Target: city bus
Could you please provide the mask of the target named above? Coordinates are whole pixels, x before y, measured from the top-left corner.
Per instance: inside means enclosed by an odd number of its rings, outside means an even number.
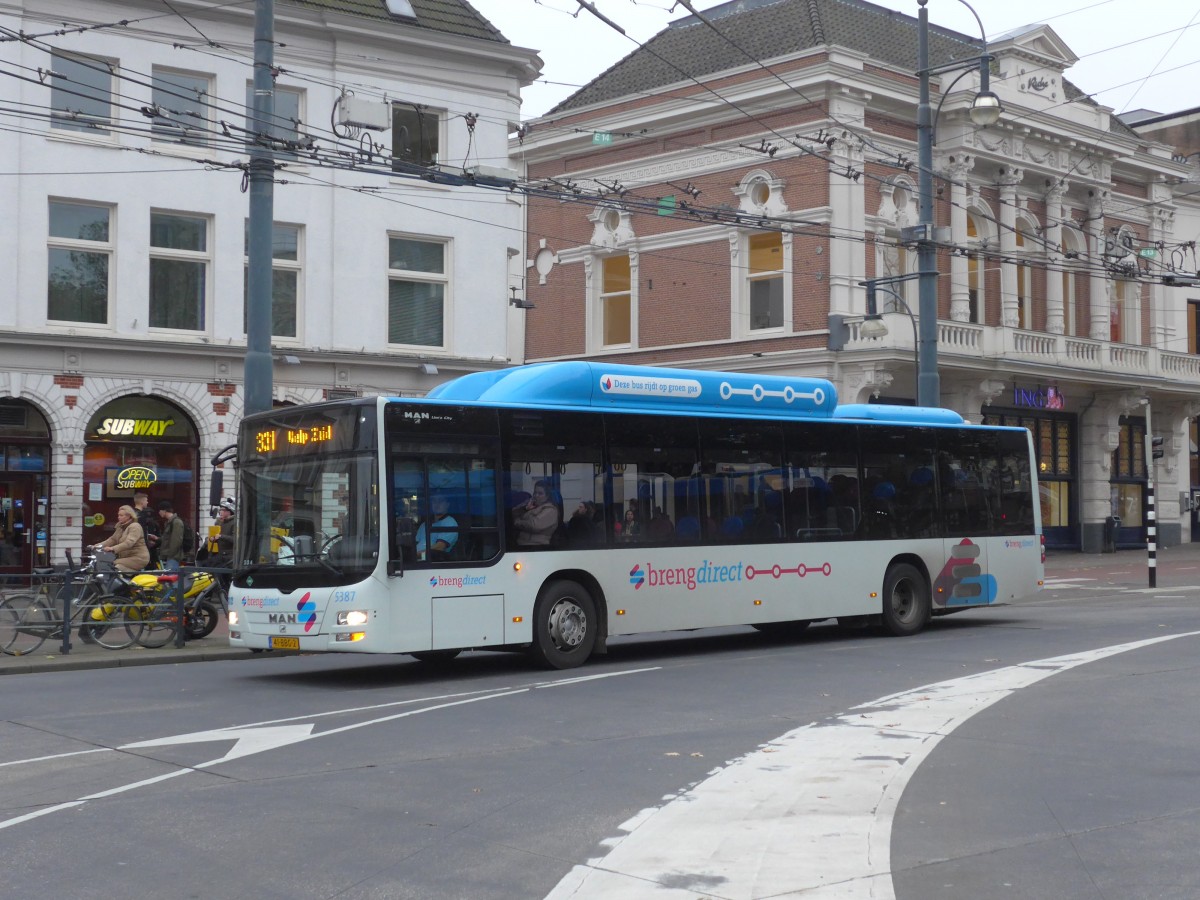
[[[822,620],[876,623],[893,636],[916,634],[935,616],[1009,601],[1040,589],[1044,558],[1032,441],[1026,429],[972,425],[950,410],[867,404],[839,405],[833,383],[820,379],[578,362],[531,365],[459,377],[418,398],[375,397],[280,408],[245,417],[238,437],[240,523],[237,569],[230,595],[230,644],[244,648],[410,654],[422,660],[445,660],[467,649],[527,650],[542,665],[560,669],[579,665],[620,635],[741,625],[787,635]]]

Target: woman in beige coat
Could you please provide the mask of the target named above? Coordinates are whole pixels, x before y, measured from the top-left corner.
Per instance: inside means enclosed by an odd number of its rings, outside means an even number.
[[[145,568],[151,560],[141,525],[137,522],[136,513],[131,506],[125,505],[120,507],[117,516],[117,524],[113,534],[105,541],[99,544],[93,545],[93,549],[113,552],[116,558],[115,565],[121,572],[134,572]]]
[[[561,521],[558,508],[550,497],[550,484],[544,480],[540,480],[535,484],[532,496],[528,502],[513,509],[512,514],[517,533],[517,543],[521,546],[548,546]]]

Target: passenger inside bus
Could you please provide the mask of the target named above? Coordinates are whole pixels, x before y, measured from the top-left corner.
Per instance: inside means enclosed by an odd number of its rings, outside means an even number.
[[[416,552],[419,560],[444,558],[456,545],[459,535],[459,526],[457,520],[449,514],[449,500],[444,494],[435,492],[430,499],[431,526],[427,529],[427,522],[423,521],[418,528],[416,534]]]
[[[552,538],[561,523],[561,517],[559,509],[551,498],[551,486],[545,479],[536,481],[532,495],[527,503],[512,510],[513,521],[517,534],[517,545],[526,547],[549,546]]]
[[[588,546],[597,543],[603,532],[598,529],[596,523],[596,504],[591,501],[581,500],[567,525],[567,535],[568,543],[572,546]]]

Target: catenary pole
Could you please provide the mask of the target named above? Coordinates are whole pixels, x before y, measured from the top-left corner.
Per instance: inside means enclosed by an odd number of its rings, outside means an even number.
[[[1145,408],[1145,434],[1143,439],[1147,480],[1147,518],[1146,529],[1148,560],[1148,587],[1156,588],[1157,577],[1156,557],[1157,551],[1155,485],[1153,451],[1153,437],[1151,413],[1151,404],[1147,400]]]
[[[273,394],[273,365],[271,352],[273,191],[273,156],[269,138],[274,133],[273,24],[274,0],[256,0],[255,12],[252,122],[247,135],[249,156],[248,173],[249,196],[247,299],[247,349],[244,367],[245,414],[261,412],[271,409]]]
[[[917,120],[919,182],[918,187],[918,218],[923,230],[918,245],[919,295],[918,310],[919,336],[917,406],[936,407],[941,406],[937,348],[938,325],[937,276],[936,246],[933,242],[934,217],[933,194],[933,121],[930,101],[929,24],[926,0],[918,0],[920,6],[918,18],[918,37],[919,97]]]

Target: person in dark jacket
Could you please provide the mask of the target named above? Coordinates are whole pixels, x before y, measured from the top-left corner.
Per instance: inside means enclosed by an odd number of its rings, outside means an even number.
[[[217,513],[220,531],[216,541],[217,545],[216,558],[211,561],[212,565],[220,567],[232,567],[236,548],[236,501],[231,497],[226,497],[220,501]]]
[[[188,561],[185,557],[184,539],[185,535],[185,527],[183,521],[177,515],[171,502],[164,500],[158,504],[158,511],[161,522],[161,536],[158,543],[159,557],[165,567],[171,569],[175,569]]]
[[[150,557],[149,567],[155,567],[159,562],[158,543],[160,539],[160,531],[159,524],[154,513],[149,507],[149,495],[141,490],[134,494],[134,501],[133,506],[138,524],[142,527],[144,538]]]

